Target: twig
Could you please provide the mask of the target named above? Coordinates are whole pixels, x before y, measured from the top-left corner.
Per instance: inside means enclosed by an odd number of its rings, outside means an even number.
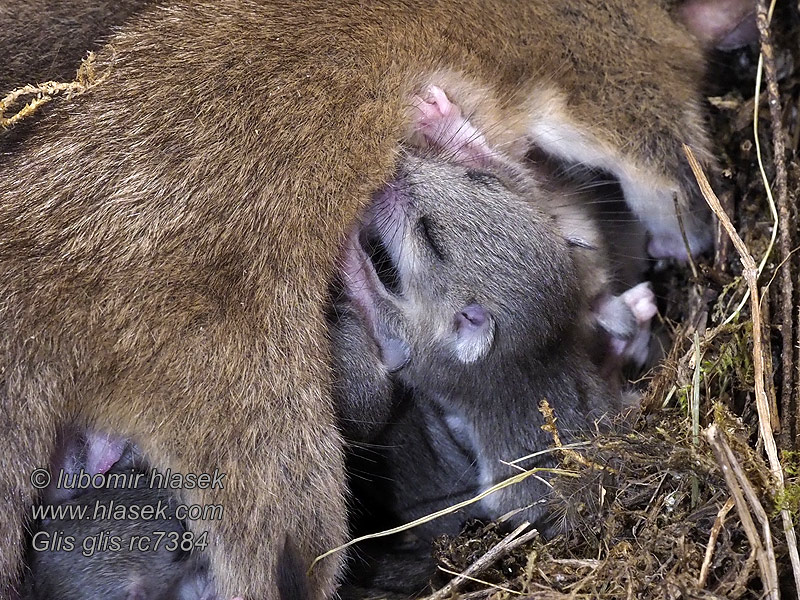
[[[758,562],[766,599],[779,600],[777,569],[774,559],[774,551],[771,547],[771,540],[768,520],[764,528],[765,540],[761,539],[752,517],[749,506],[740,486],[742,479],[747,480],[715,423],[706,430],[706,436],[710,444],[730,491],[749,542]]]
[[[759,417],[760,432],[765,444],[772,469],[782,474],[777,456],[772,429],[775,425],[766,394],[764,381],[765,377],[763,359],[761,312],[756,278],[758,274],[755,262],[741,238],[734,228],[730,220],[723,210],[706,177],[690,148],[684,144],[683,148],[701,191],[708,204],[722,224],[732,241],[739,255],[743,265],[743,274],[749,290],[753,325],[753,351],[755,378],[756,405]],[[771,461],[774,455],[775,461]]]
[[[692,380],[692,393],[690,399],[690,414],[692,426],[692,442],[695,447],[699,444],[699,437],[700,389],[701,364],[702,360],[701,347],[698,332],[695,330],[693,338],[693,356],[694,370]]]
[[[761,51],[767,87],[773,148],[773,158],[776,174],[775,183],[777,190],[777,204],[779,216],[779,246],[781,258],[785,259],[790,255],[792,245],[785,156],[785,147],[782,128],[782,112],[776,71],[774,51],[769,27],[771,10],[768,12],[765,0],[756,0],[756,21],[760,36]],[[783,269],[781,274],[782,372],[782,428],[785,437],[790,434],[791,402],[793,391],[793,337],[792,333],[793,321],[792,308],[793,286],[791,269]]]
[[[580,448],[587,448],[590,444],[586,441],[578,441],[558,447],[550,447],[522,456],[510,461],[501,460],[500,462],[523,471],[526,470],[519,466],[519,463],[521,463],[536,457],[555,453],[561,451],[565,448],[573,449]]]
[[[670,398],[677,391],[676,382],[682,378],[682,365],[686,365],[687,356],[694,350],[690,349],[684,356],[686,342],[692,339],[695,332],[703,336],[702,341],[706,344],[709,338],[705,333],[708,317],[708,297],[696,286],[692,286],[689,291],[689,308],[687,316],[673,335],[673,343],[666,358],[656,372],[641,403],[642,412],[646,412],[660,405],[666,407]]]
[[[524,522],[497,544],[491,548],[471,565],[455,578],[425,600],[440,600],[448,597],[460,585],[482,571],[501,557],[523,544],[538,536],[538,531],[534,529],[523,535],[519,535],[530,525]]]
[[[715,520],[711,530],[704,558],[698,579],[698,587],[705,588],[716,542],[725,519],[728,513],[734,505],[734,501],[733,497],[729,497],[728,499],[720,509]]]
[[[498,584],[493,583],[455,571],[439,566],[438,569],[447,574],[461,578],[464,580],[483,585],[490,589],[486,591],[502,591],[514,595],[523,596],[523,593]]]
[[[715,271],[723,273],[727,272],[728,268],[728,260],[732,244],[718,220],[715,223],[714,241],[715,253],[713,267]],[[729,190],[724,192],[720,195],[720,201],[726,214],[732,215],[734,212],[734,200],[732,191]]]
[[[754,142],[759,170],[765,188],[766,198],[773,220],[773,225],[768,246],[758,266],[758,276],[762,272],[773,250],[777,237],[780,219],[767,175],[765,171],[758,130],[761,95],[761,85],[764,57],[760,53],[757,68],[755,82],[755,89],[753,101],[753,115],[752,119]],[[739,304],[730,316],[726,319],[725,323],[731,322],[738,314],[747,302],[750,295],[750,289],[748,288]],[[770,7],[770,16],[774,9],[776,0],[772,0]]]
[[[700,382],[702,367],[702,359],[699,336],[696,330],[693,337],[693,354],[694,370],[692,378],[692,382],[690,400],[690,413],[692,428],[692,443],[695,448],[699,445],[700,415]],[[697,507],[699,496],[699,482],[696,474],[692,474],[691,481],[691,508]]]
[[[550,560],[555,564],[568,565],[577,568],[587,568],[595,570],[601,565],[601,561],[596,559],[571,559],[567,558],[563,559],[558,559],[554,558]]]
[[[458,595],[460,600],[477,600],[485,598],[494,593],[495,590],[490,589],[484,589]]]
[[[762,349],[764,381],[764,388],[770,408],[771,423],[773,428],[773,432],[780,434],[781,428],[781,424],[775,383],[773,375],[775,372],[773,368],[772,343],[770,334],[772,321],[769,284],[760,286],[760,291],[759,306],[761,311],[762,333]]]
[[[686,233],[681,211],[679,206],[677,193],[673,193],[673,202],[676,216],[689,261],[689,264],[693,275],[693,279],[696,285],[699,279],[697,268],[694,262],[689,242]]]
[[[753,324],[753,354],[756,406],[759,419],[759,429],[771,470],[776,483],[776,493],[781,494],[784,490],[784,476],[773,433],[773,419],[776,415],[772,416],[765,389],[765,381],[761,313],[757,283],[758,272],[753,258],[722,208],[692,150],[684,144],[683,148],[702,193],[707,202],[723,225],[739,255],[744,268],[743,274],[750,292],[751,313]],[[796,587],[800,592],[800,558],[797,547],[796,537],[790,513],[787,509],[782,509],[781,516]]]
[[[725,440],[720,436],[722,448],[725,453],[726,457],[751,508],[762,527],[762,532],[768,563],[772,572],[770,577],[774,576],[774,583],[776,591],[778,586],[777,565],[775,556],[769,519],[753,487],[741,467],[732,450]]]

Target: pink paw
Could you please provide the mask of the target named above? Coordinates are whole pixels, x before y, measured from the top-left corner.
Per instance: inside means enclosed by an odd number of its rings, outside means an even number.
[[[639,366],[643,366],[647,361],[649,353],[650,337],[650,322],[657,312],[656,298],[649,284],[645,282],[637,285],[622,294],[620,298],[628,307],[636,320],[637,326],[636,332],[632,339],[626,340],[612,339],[612,348],[621,357]]]
[[[620,297],[630,309],[637,321],[639,325],[647,325],[657,312],[656,298],[649,284],[645,282],[637,285],[623,293]]]

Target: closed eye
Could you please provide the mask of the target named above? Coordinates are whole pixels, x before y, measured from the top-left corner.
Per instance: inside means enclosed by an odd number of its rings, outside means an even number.
[[[466,177],[472,181],[484,185],[491,185],[499,182],[499,178],[492,174],[487,172],[470,169],[466,171]]]
[[[418,225],[419,233],[429,246],[439,260],[445,260],[445,255],[439,243],[437,242],[433,233],[433,226],[431,220],[425,214],[419,218]]]
[[[572,247],[576,247],[593,250],[597,250],[597,247],[593,245],[586,241],[579,238],[566,238],[568,246]]]

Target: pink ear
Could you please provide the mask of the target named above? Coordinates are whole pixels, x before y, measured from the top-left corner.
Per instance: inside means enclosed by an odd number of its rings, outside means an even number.
[[[481,305],[473,303],[464,307],[459,314],[456,315],[456,319],[457,325],[460,330],[477,330],[484,326],[488,320],[489,316],[486,310]]]
[[[485,356],[491,348],[494,341],[494,321],[488,311],[481,305],[477,303],[471,303],[460,310],[454,317],[455,333],[455,340],[454,349],[456,357],[464,363],[471,363]]]
[[[427,88],[424,96],[415,96],[412,102],[415,109],[415,129],[421,134],[426,146],[435,148],[449,156],[461,161],[483,161],[491,155],[491,151],[484,137],[462,113],[459,107],[450,100],[445,92],[437,86],[432,85]]]

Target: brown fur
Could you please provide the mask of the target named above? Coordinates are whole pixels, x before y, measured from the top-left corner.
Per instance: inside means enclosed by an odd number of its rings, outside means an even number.
[[[152,0],[60,0],[56,2],[45,0],[4,0],[0,5],[0,83],[0,99],[13,90],[29,84],[38,84],[49,81],[70,82],[75,78],[81,59],[86,58],[89,51],[98,49],[104,39],[110,36],[113,30],[123,24],[127,18],[147,5]],[[13,151],[16,146],[31,130],[37,119],[50,109],[45,105],[38,109],[36,118],[29,118],[9,132],[0,131],[0,154]],[[34,96],[25,96],[3,115],[8,118]]]
[[[695,43],[647,0],[522,3],[513,1],[331,3],[307,0],[300,2],[173,2],[134,18],[99,56],[99,69],[111,68],[110,78],[91,92],[60,104],[35,133],[0,164],[0,390],[3,437],[0,441],[0,585],[14,585],[19,568],[23,518],[33,498],[29,472],[48,463],[58,425],[68,420],[133,438],[159,470],[227,472],[227,488],[214,494],[185,490],[183,501],[224,503],[225,520],[194,525],[211,531],[210,557],[223,595],[274,599],[277,552],[291,539],[305,561],[345,540],[342,444],[332,418],[322,304],[345,229],[372,194],[392,176],[396,147],[408,123],[408,98],[430,81],[445,85],[457,77],[489,92],[476,95],[475,119],[494,143],[520,141],[527,116],[555,106],[611,156],[631,167],[642,182],[684,182],[679,142],[705,146],[695,87],[702,65]],[[311,571],[314,598],[332,594],[342,559],[335,556]]]
[[[121,25],[130,15],[143,8],[150,0],[64,0],[56,2],[45,0],[5,0],[0,7],[0,46],[5,54],[0,65],[0,95],[26,84],[40,83],[49,80],[68,81],[74,77],[80,60],[91,50],[98,49],[100,41],[110,35],[114,27]]]

